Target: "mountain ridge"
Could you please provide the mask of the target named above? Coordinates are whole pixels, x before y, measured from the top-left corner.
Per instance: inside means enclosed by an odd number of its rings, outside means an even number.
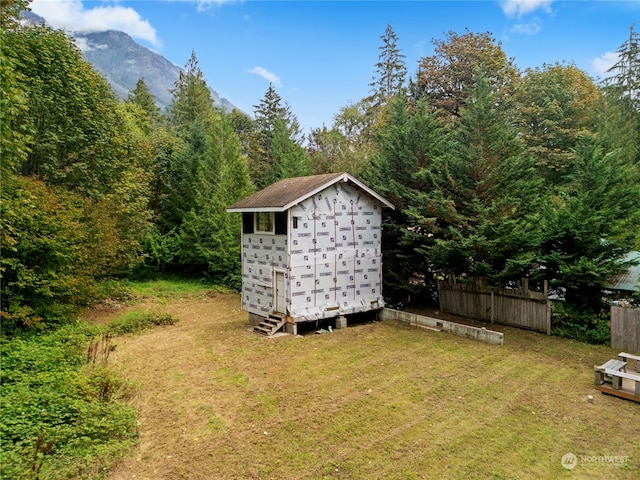
[[[159,108],[168,108],[172,102],[172,96],[171,91],[175,86],[180,74],[184,69],[158,53],[137,43],[132,37],[123,31],[113,30],[107,30],[96,32],[68,32],[84,56],[100,74],[104,76],[119,98],[126,99],[131,91],[134,90],[139,79],[143,78],[151,95],[153,95]],[[213,101],[215,106],[229,112],[240,109],[227,99],[220,96],[213,88],[209,87]],[[47,24],[46,19],[28,10],[24,10],[19,14],[22,20],[31,24]]]
[[[175,64],[161,55],[135,42],[131,36],[124,32],[116,30],[107,30],[100,32],[72,32],[71,34],[86,60],[90,62],[106,79],[120,98],[125,99],[135,87],[138,80],[142,77],[150,93],[154,96],[159,107],[166,108],[171,104],[172,98],[170,90],[174,88],[176,83],[183,68]],[[209,87],[215,106],[229,112],[238,108],[226,98],[222,98],[215,90]]]

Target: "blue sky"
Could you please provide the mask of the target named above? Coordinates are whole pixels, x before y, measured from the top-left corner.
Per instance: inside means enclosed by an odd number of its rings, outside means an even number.
[[[520,69],[558,62],[575,64],[595,79],[602,78],[606,69],[615,61],[615,51],[628,37],[631,24],[640,29],[640,1],[505,0],[501,1],[303,1],[147,0],[129,1],[33,0],[31,10],[44,17],[53,27],[74,31],[98,31],[112,29],[125,31],[140,43],[158,52],[176,64],[183,66],[194,50],[209,86],[247,113],[251,113],[264,96],[270,81],[289,105],[307,134],[311,128],[331,125],[340,108],[367,96],[387,24],[391,24],[398,38],[398,46],[404,54],[409,74],[414,76],[420,59],[433,54],[432,39],[444,39],[447,31],[490,32]]]

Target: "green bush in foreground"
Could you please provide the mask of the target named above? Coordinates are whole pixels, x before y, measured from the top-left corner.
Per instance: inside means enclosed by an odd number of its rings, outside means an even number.
[[[63,327],[51,333],[23,335],[2,339],[1,357],[0,434],[2,445],[0,452],[0,477],[8,479],[37,479],[100,478],[106,473],[107,468],[135,442],[137,434],[137,411],[119,400],[126,394],[126,382],[107,367],[108,353],[113,349],[108,335],[99,336],[95,329],[83,324]]]

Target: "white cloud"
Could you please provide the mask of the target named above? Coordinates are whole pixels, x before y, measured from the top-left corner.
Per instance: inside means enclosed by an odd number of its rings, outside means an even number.
[[[75,39],[75,43],[81,52],[88,52],[93,50],[86,38],[82,37],[80,37]]]
[[[615,52],[607,52],[601,56],[593,59],[592,63],[592,67],[595,72],[599,74],[603,74],[607,73],[607,70],[613,66],[619,59],[619,54]]]
[[[540,20],[536,19],[527,23],[520,23],[516,24],[510,29],[510,33],[520,34],[532,36],[536,34],[541,30],[541,26],[539,21]]]
[[[551,5],[554,0],[504,0],[499,3],[506,16],[510,18],[517,17],[519,18],[525,15],[540,9],[548,13],[551,13]]]
[[[280,78],[275,74],[263,68],[263,67],[256,66],[249,70],[249,73],[255,74],[260,76],[277,86],[281,88],[282,84]]]
[[[243,0],[194,0],[197,5],[197,11],[201,12],[211,9],[209,8],[219,7],[225,4],[242,3]]]
[[[80,32],[90,32],[110,30],[120,30],[135,38],[145,40],[156,46],[160,44],[155,30],[148,21],[144,19],[133,9],[129,7],[123,7],[116,4],[85,8],[81,0],[33,0],[30,7],[33,12],[41,16],[54,28]]]

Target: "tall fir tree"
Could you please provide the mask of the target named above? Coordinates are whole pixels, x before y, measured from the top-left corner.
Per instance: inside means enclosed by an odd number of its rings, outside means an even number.
[[[242,154],[240,141],[228,116],[224,112],[219,112],[213,122],[207,136],[207,154],[199,165],[195,182],[193,186],[195,200],[193,208],[186,214],[181,230],[181,261],[184,265],[205,272],[213,281],[238,288],[240,284],[240,218],[235,215],[229,215],[226,211],[227,206],[251,193],[252,189],[245,158]]]
[[[388,127],[379,131],[375,138],[378,153],[374,155],[371,168],[363,173],[364,180],[396,206],[394,211],[385,211],[383,222],[383,243],[385,291],[389,297],[399,300],[411,295],[422,296],[426,290],[434,287],[430,260],[423,251],[433,243],[434,213],[430,211],[430,197],[433,190],[432,169],[452,147],[450,135],[439,123],[427,104],[422,100],[412,107],[404,95],[398,95],[389,102],[390,121]]]
[[[138,80],[134,89],[129,94],[127,98],[127,102],[137,105],[143,110],[147,116],[150,128],[158,125],[161,118],[160,112],[154,96],[150,92],[143,78],[141,76]]]
[[[498,102],[496,93],[489,80],[478,71],[476,85],[469,90],[466,105],[460,112],[459,126],[455,134],[457,145],[433,168],[435,185],[432,204],[436,219],[434,232],[435,244],[426,251],[433,264],[444,272],[462,275],[488,277],[496,281],[525,273],[530,262],[535,256],[535,238],[532,220],[541,191],[541,181],[535,173],[533,161],[526,151],[517,131],[512,124],[513,112],[507,102]]]
[[[622,256],[633,248],[640,226],[640,175],[637,166],[628,162],[620,149],[607,152],[596,135],[583,135],[572,152],[571,164],[562,177],[562,181],[553,188],[545,202],[541,202],[539,258],[544,268],[537,270],[537,274],[548,279],[552,286],[564,292],[568,314],[567,320],[574,333],[592,329],[601,311],[604,286],[608,279],[624,270],[626,266],[621,261]]]
[[[635,25],[632,25],[629,30],[629,38],[617,49],[618,58],[617,62],[606,71],[614,74],[607,83],[614,86],[618,89],[620,95],[628,100],[638,112],[640,109],[640,32],[635,31]]]
[[[265,181],[268,185],[282,179],[310,175],[311,173],[311,168],[309,160],[304,149],[290,138],[290,130],[288,129],[284,119],[278,119],[275,124],[272,132],[271,141],[271,150],[273,161],[265,176]]]
[[[379,48],[379,56],[378,61],[375,65],[375,73],[371,83],[369,85],[371,88],[371,100],[372,108],[377,110],[386,104],[389,100],[400,92],[404,85],[407,70],[405,62],[405,56],[397,44],[398,38],[391,25],[392,24],[388,24],[384,34],[381,36],[382,44]]]
[[[173,99],[170,109],[170,116],[171,126],[177,137],[184,143],[184,147],[177,150],[170,156],[164,158],[172,163],[168,165],[167,188],[168,199],[171,205],[169,213],[174,219],[174,227],[178,228],[181,222],[182,217],[194,207],[195,197],[193,189],[193,185],[196,181],[200,164],[206,161],[207,149],[207,136],[210,130],[216,114],[210,91],[203,74],[199,67],[195,52],[192,52],[172,91]]]
[[[296,156],[301,152],[306,158],[306,154],[302,148],[303,139],[300,126],[296,116],[292,113],[290,108],[282,99],[271,83],[264,97],[259,104],[255,106],[254,116],[256,129],[252,147],[249,154],[249,166],[252,179],[257,188],[264,188],[275,181],[280,180],[286,171],[282,169],[283,163],[291,162],[291,158],[283,158],[282,155],[294,152]],[[310,171],[310,168],[304,168],[305,171]]]

